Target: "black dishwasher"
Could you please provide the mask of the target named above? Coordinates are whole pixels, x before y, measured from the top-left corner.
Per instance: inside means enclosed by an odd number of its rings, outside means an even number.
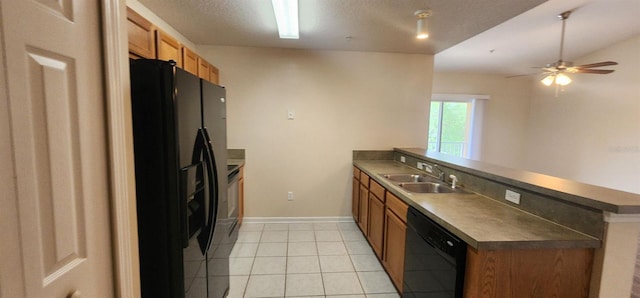
[[[410,207],[407,214],[407,221],[403,291],[403,297],[417,297],[440,298],[463,297],[464,272],[466,257],[466,243],[424,215],[414,207]]]

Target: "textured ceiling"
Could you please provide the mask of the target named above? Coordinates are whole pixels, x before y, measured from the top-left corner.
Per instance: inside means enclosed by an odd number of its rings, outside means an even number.
[[[499,24],[544,2],[545,0],[437,0],[424,1],[404,0],[299,0],[300,40],[279,40],[271,2],[267,0],[138,0],[143,4],[196,44],[343,50],[434,54]],[[428,19],[431,34],[429,40],[418,40],[414,38],[416,27],[415,10],[431,8],[434,14]]]
[[[477,72],[503,74],[520,74],[530,72],[532,66],[540,66],[557,61],[561,24],[556,15],[567,10],[575,11],[567,22],[565,60],[571,60],[625,39],[640,34],[640,0],[432,0],[426,1],[404,0],[299,0],[300,40],[279,40],[270,0],[137,0],[196,44],[366,51],[435,54],[435,71]],[[415,40],[416,19],[413,12],[428,8],[433,9],[433,16],[429,17],[430,38],[426,40]]]

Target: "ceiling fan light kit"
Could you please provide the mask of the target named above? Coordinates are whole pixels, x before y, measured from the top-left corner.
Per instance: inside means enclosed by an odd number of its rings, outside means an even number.
[[[561,86],[565,86],[571,83],[573,81],[568,76],[562,73],[557,73],[559,74],[554,74],[546,76],[545,78],[540,81],[546,86],[550,86],[554,83]]]
[[[429,37],[427,18],[432,15],[432,11],[430,10],[419,10],[414,13],[414,14],[417,18],[417,25],[416,38],[419,39],[425,39]]]

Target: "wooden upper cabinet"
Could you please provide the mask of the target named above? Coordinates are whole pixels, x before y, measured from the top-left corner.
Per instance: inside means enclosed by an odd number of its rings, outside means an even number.
[[[181,47],[179,42],[175,39],[169,35],[165,33],[160,30],[156,30],[156,39],[157,59],[166,61],[171,60],[175,61],[177,66],[182,66],[181,57]]]
[[[218,68],[212,65],[210,65],[210,74],[209,81],[211,81],[211,82],[219,85],[219,72]]]
[[[196,54],[188,48],[186,47],[182,47],[182,68],[188,72],[193,74],[197,76],[198,74],[198,60],[199,58],[197,54]]]
[[[153,24],[128,7],[127,8],[127,24],[128,46],[131,58],[145,58],[152,59],[156,58],[156,47],[154,35],[156,30]]]
[[[203,79],[208,80],[209,80],[210,76],[210,64],[205,60],[200,57],[198,59],[198,76]]]

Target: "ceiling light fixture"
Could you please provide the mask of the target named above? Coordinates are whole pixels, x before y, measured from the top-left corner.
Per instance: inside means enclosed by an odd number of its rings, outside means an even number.
[[[572,82],[571,78],[566,75],[562,73],[556,73],[547,76],[543,79],[540,81],[546,86],[551,86],[554,82],[556,85],[565,86]]]
[[[272,4],[274,11],[278,28],[279,36],[282,39],[299,39],[298,11],[298,0],[272,0]]]
[[[432,14],[431,10],[419,10],[414,13],[414,14],[417,18],[417,25],[416,38],[421,39],[425,39],[429,37],[429,35],[427,23],[427,18],[432,15]]]

